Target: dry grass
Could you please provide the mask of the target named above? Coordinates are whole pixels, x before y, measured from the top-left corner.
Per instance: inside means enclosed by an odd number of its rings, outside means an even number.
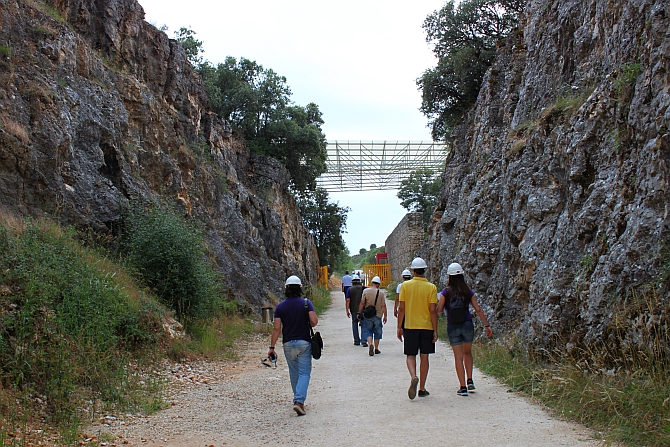
[[[2,128],[15,137],[24,144],[28,144],[30,141],[29,134],[25,127],[16,121],[7,116],[0,117]]]
[[[670,446],[670,330],[668,326],[669,304],[664,302],[653,290],[638,294],[632,294],[613,310],[613,316],[600,339],[590,344],[583,343],[569,351],[559,348],[540,357],[530,354],[524,346],[514,341],[495,341],[487,343],[474,343],[475,361],[480,369],[499,378],[514,390],[530,396],[560,415],[592,427],[608,445],[619,442],[629,445]]]

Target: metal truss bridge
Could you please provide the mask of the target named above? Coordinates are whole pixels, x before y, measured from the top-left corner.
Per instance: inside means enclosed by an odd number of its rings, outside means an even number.
[[[411,172],[423,168],[428,168],[441,173],[448,151],[447,144],[442,142],[382,141],[328,141],[327,146],[328,157],[326,162],[327,172],[321,175],[317,180],[317,185],[331,192],[399,189],[401,181],[409,177]]]

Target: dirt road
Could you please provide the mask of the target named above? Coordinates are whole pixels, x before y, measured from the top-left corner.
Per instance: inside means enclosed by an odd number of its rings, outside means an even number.
[[[215,363],[200,364],[178,371],[172,371],[172,376],[189,383],[172,400],[172,407],[149,417],[121,416],[91,428],[91,433],[104,432],[115,436],[105,445],[216,446],[306,445],[317,446],[427,446],[448,445],[499,446],[586,446],[599,445],[584,428],[550,417],[537,406],[512,393],[504,386],[476,371],[473,377],[478,390],[466,398],[455,395],[458,387],[450,348],[440,341],[432,357],[427,386],[431,396],[409,400],[406,393],[410,380],[400,342],[395,337],[396,320],[392,315],[393,302],[387,302],[390,314],[380,346],[381,354],[370,357],[367,349],[353,345],[350,320],[345,317],[343,293],[332,291],[333,305],[321,317],[318,329],[324,337],[325,347],[323,357],[313,363],[313,372],[306,403],[307,415],[298,417],[291,407],[292,394],[282,350],[278,349],[279,356],[278,369],[261,366],[260,361],[266,354],[268,336],[251,343],[247,359],[234,366]]]

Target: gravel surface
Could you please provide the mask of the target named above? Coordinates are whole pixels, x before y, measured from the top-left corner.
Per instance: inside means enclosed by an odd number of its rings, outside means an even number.
[[[143,445],[201,447],[208,446],[233,446],[248,447],[266,445],[359,446],[457,445],[490,446],[591,446],[600,445],[585,428],[551,417],[539,407],[476,370],[473,378],[478,389],[468,397],[456,396],[458,383],[449,346],[439,341],[436,354],[430,356],[431,365],[426,387],[431,395],[409,400],[407,394],[410,379],[401,345],[395,336],[396,319],[390,314],[380,346],[381,354],[370,357],[366,348],[353,345],[350,320],[345,317],[343,293],[334,291],[332,307],[323,314],[317,327],[324,339],[325,346],[322,358],[314,363],[306,406],[307,415],[298,417],[292,409],[292,392],[282,350],[278,348],[279,360],[277,369],[262,366],[261,361],[266,355],[269,335],[248,340],[244,360],[236,362],[201,362],[184,365],[171,365],[168,374],[172,382],[171,407],[149,417],[119,416],[104,419],[88,430],[100,439],[114,439],[101,445]],[[393,303],[388,301],[387,306],[392,311]]]

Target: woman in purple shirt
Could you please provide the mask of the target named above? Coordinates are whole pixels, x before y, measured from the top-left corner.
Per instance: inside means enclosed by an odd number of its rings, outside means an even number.
[[[468,390],[473,391],[475,387],[472,377],[473,367],[473,361],[471,349],[474,338],[474,327],[469,309],[470,304],[485,325],[485,332],[488,337],[492,337],[492,331],[486,317],[477,302],[474,291],[469,288],[465,281],[462,267],[456,263],[451,263],[448,268],[448,281],[447,286],[440,294],[437,310],[438,313],[445,311],[447,318],[447,333],[454,355],[456,371],[460,385],[457,395],[468,396]],[[467,384],[465,376],[467,371]]]
[[[282,333],[283,351],[288,365],[291,384],[294,393],[293,404],[293,409],[299,416],[306,414],[304,405],[312,369],[312,359],[310,339],[310,325],[314,328],[318,323],[318,318],[310,300],[302,297],[302,286],[301,281],[297,276],[293,275],[286,280],[285,287],[285,293],[286,299],[277,305],[274,314],[274,327],[268,353],[269,359],[275,354],[275,346],[280,332]]]

